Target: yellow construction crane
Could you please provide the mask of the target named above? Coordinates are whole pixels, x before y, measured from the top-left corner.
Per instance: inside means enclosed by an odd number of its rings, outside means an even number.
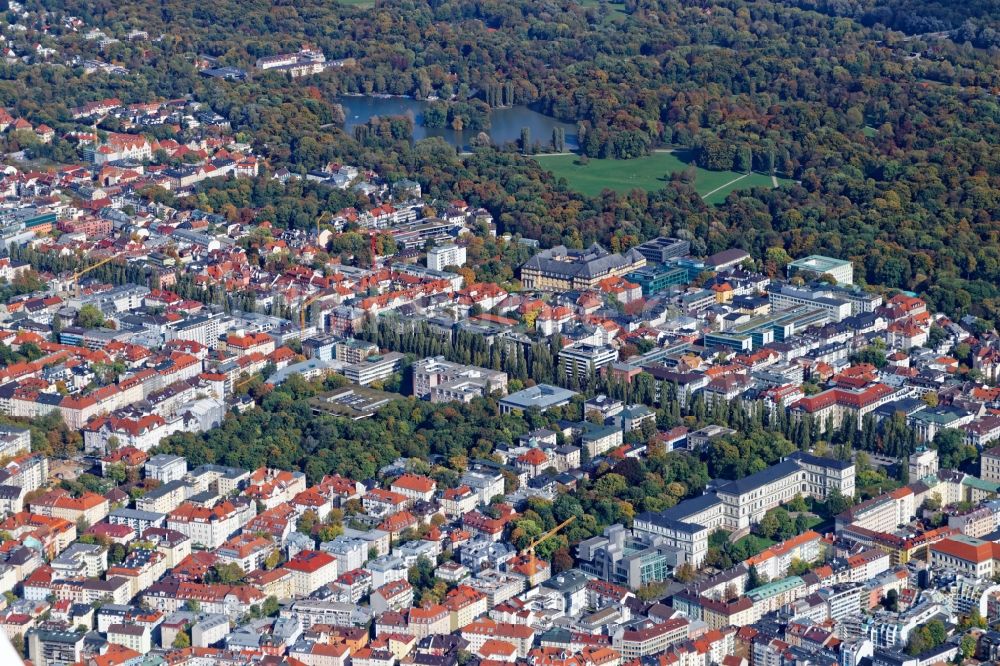
[[[92,265],[77,272],[71,277],[74,287],[75,296],[80,297],[79,281],[80,277],[95,269],[100,267],[119,257],[121,255],[112,255],[101,260]]]
[[[535,549],[538,545],[554,536],[564,528],[572,523],[576,520],[576,516],[574,515],[564,521],[548,531],[533,540],[522,552],[522,554],[527,554],[533,557]]]
[[[251,382],[259,376],[255,373],[251,375],[234,384],[232,391],[233,393],[242,386],[247,384]]]
[[[329,291],[323,290],[307,298],[301,305],[300,310],[300,331],[304,330],[305,326],[306,313],[310,305],[321,298],[329,295]]]

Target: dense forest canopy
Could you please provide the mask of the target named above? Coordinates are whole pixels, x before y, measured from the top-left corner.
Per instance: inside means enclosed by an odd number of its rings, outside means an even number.
[[[769,247],[782,246],[793,256],[817,252],[853,259],[863,280],[886,287],[917,291],[945,312],[1000,319],[1000,53],[996,46],[997,2],[944,3],[909,0],[727,0],[692,2],[650,0],[582,5],[571,1],[379,1],[371,9],[318,0],[271,2],[252,0],[130,2],[63,0],[32,0],[53,11],[77,15],[114,33],[140,28],[155,40],[111,44],[101,56],[130,68],[129,76],[89,75],[73,69],[0,64],[0,102],[58,129],[70,127],[68,107],[112,94],[130,102],[192,94],[223,115],[276,167],[310,169],[336,158],[366,164],[391,177],[415,177],[432,196],[459,198],[490,209],[503,230],[576,246],[596,240],[626,246],[661,232],[688,237],[700,253],[740,245],[761,260]],[[719,169],[748,157],[754,169],[795,179],[795,186],[732,193],[723,206],[707,206],[681,174],[657,192],[583,197],[520,155],[485,148],[465,157],[433,139],[413,147],[398,123],[382,123],[348,137],[336,96],[368,92],[448,99],[455,108],[431,113],[443,124],[455,116],[482,118],[483,107],[522,103],[578,125],[582,149],[590,157],[628,157],[671,145],[691,148],[700,167]],[[253,69],[257,57],[297,49],[307,43],[348,62],[303,81]],[[280,224],[304,227],[324,198],[318,194],[302,200],[308,212],[296,213],[295,197],[278,198],[258,184],[241,192],[212,184],[198,196],[201,206],[222,198],[238,207],[266,200],[281,207]],[[199,77],[194,61],[199,53],[251,71],[247,82],[223,82]],[[87,46],[66,39],[68,55]],[[62,24],[52,20],[56,40]]]
[[[807,9],[813,9],[836,16],[852,17],[869,26],[879,24],[911,34],[957,30],[955,36],[958,40],[986,48],[1000,44],[1000,34],[997,30],[998,11],[1000,7],[995,0],[965,0],[958,2],[947,0],[787,0],[787,4]]]

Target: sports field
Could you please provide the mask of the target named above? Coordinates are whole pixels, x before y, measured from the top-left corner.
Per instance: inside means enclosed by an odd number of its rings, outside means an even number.
[[[582,159],[576,154],[548,155],[535,156],[542,167],[551,171],[558,178],[566,178],[569,187],[589,196],[596,196],[606,188],[623,193],[637,188],[649,191],[664,188],[671,174],[682,171],[692,166],[682,158],[683,153],[657,152],[650,155],[630,160],[600,159]],[[743,174],[731,171],[710,171],[694,167],[696,172],[695,179],[695,190],[709,203],[721,203],[731,191],[756,187],[773,187],[772,177],[759,173]],[[778,179],[779,184],[786,181]]]

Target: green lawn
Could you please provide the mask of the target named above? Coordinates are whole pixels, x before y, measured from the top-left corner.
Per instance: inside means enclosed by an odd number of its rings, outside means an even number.
[[[778,542],[751,533],[736,541],[733,545],[740,545],[745,544],[749,545],[754,554],[758,554],[768,548],[776,544]]]
[[[742,174],[731,172],[721,172],[727,175],[728,180],[721,187],[716,185],[715,192],[710,195],[704,195],[699,180],[695,180],[699,191],[708,204],[722,204],[731,191],[750,189],[756,187],[774,188],[771,177],[765,174],[754,172],[741,179]],[[792,182],[787,179],[778,178],[779,185]],[[699,179],[702,173],[715,173],[713,172],[699,172]]]
[[[369,8],[375,6],[375,0],[337,0],[340,4],[362,8]]]
[[[870,138],[877,136],[877,129],[873,127],[869,126],[865,126],[862,131],[864,135]]]
[[[22,170],[47,171],[51,169],[58,169],[65,165],[44,157],[37,157],[32,159],[18,160],[11,158],[4,161]]]
[[[813,529],[825,521],[820,517],[815,515],[807,516],[806,530]]]
[[[535,157],[542,167],[551,171],[557,178],[564,177],[571,188],[589,196],[599,195],[605,188],[624,193],[636,188],[650,191],[664,188],[668,180],[668,174],[682,171],[690,166],[678,153],[659,152],[631,160],[591,159],[582,165],[578,155],[544,155]],[[759,186],[772,187],[770,176],[754,173],[748,175],[730,171],[708,171],[696,167],[695,189],[709,203],[715,204],[722,203],[730,191]],[[779,184],[790,182],[779,179]]]
[[[609,1],[608,4],[610,10],[605,21],[615,21],[622,20],[627,15],[625,11],[624,2],[619,2]],[[588,8],[592,7],[595,8],[599,7],[601,3],[600,0],[577,0],[578,4],[583,7]]]

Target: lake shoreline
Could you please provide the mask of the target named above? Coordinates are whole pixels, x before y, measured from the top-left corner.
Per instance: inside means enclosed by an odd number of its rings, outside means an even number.
[[[341,105],[345,116],[344,130],[350,134],[356,126],[365,124],[373,117],[407,116],[412,118],[414,123],[413,140],[417,141],[433,137],[440,137],[461,151],[470,151],[473,147],[470,143],[481,131],[456,130],[446,127],[427,127],[423,121],[423,110],[429,105],[439,100],[420,100],[411,96],[369,95],[356,94],[341,94],[332,101]],[[543,148],[551,146],[553,131],[557,128],[562,128],[565,139],[565,149],[569,152],[579,150],[576,124],[559,120],[524,105],[494,108],[490,114],[490,128],[482,131],[487,134],[494,145],[500,146],[520,141],[522,129],[527,128],[531,142]]]

